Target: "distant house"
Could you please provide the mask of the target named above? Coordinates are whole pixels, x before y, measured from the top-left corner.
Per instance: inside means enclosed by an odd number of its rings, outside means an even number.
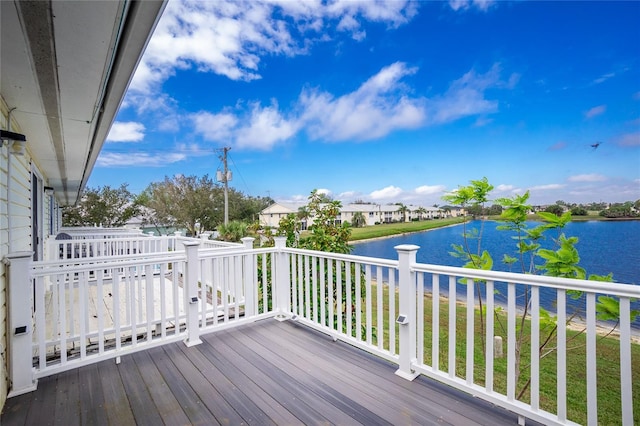
[[[364,216],[366,225],[369,226],[382,223],[394,223],[415,220],[426,220],[460,215],[462,210],[452,209],[449,213],[439,208],[408,205],[406,214],[402,212],[400,204],[389,204],[385,205],[375,204],[347,204],[342,206],[337,222],[340,223],[347,222],[352,223],[356,214],[360,213]],[[298,214],[299,209],[306,206],[307,202],[276,202],[271,205],[260,212],[259,218],[261,226],[267,226],[277,228],[281,219],[290,214]],[[313,218],[303,218],[301,221],[303,230],[308,228],[313,222]]]
[[[286,217],[290,214],[297,214],[300,208],[306,206],[307,202],[277,202],[272,204],[260,212],[259,219],[261,226],[277,228],[281,219]],[[306,221],[303,221],[303,229],[306,229]]]

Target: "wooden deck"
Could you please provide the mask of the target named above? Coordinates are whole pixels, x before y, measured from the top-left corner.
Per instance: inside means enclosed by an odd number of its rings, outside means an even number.
[[[37,391],[7,400],[1,419],[1,425],[90,424],[139,425],[238,424],[314,424],[363,425],[393,424],[516,425],[518,416],[420,376],[411,383],[394,374],[396,367],[386,361],[296,323],[270,319],[203,336],[203,344],[189,348],[180,342],[122,357],[120,365],[110,360],[39,380]]]

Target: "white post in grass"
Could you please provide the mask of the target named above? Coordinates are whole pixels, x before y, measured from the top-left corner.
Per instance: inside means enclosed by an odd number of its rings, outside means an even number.
[[[186,346],[190,347],[202,343],[199,337],[199,328],[198,309],[200,305],[198,295],[198,270],[199,266],[198,249],[200,242],[192,241],[183,241],[186,254],[186,259],[184,283],[184,301],[186,317],[187,337],[184,342]]]
[[[243,256],[244,293],[245,299],[245,317],[254,317],[257,313],[257,305],[256,301],[258,296],[257,286],[257,282],[254,271],[255,265],[255,255],[252,253],[254,238],[250,237],[243,237],[241,240],[245,249],[247,250],[247,254]]]
[[[26,251],[7,254],[2,261],[7,265],[8,285],[8,343],[10,387],[8,397],[17,396],[35,390],[37,386],[37,381],[34,377],[32,361],[33,308],[34,304],[33,295],[33,285],[29,270],[33,255],[32,251]]]
[[[290,304],[290,273],[287,260],[287,255],[283,250],[286,246],[286,237],[274,237],[276,252],[274,253],[276,264],[275,273],[275,277],[272,277],[276,297],[274,310],[276,314],[275,318],[279,321],[283,321],[288,318],[290,311],[289,302]]]
[[[416,256],[419,246],[413,245],[400,245],[393,248],[398,252],[399,258],[399,313],[396,321],[399,325],[399,369],[394,373],[408,380],[414,380],[419,374],[410,369],[413,363],[417,362],[416,339],[417,318],[416,309],[416,275],[411,269],[410,265],[416,262]],[[395,343],[391,341],[391,346]]]

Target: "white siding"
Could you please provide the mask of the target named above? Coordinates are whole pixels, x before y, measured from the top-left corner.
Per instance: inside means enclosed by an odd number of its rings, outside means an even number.
[[[6,351],[7,343],[6,337],[7,321],[6,292],[6,269],[4,263],[0,261],[0,356],[1,360],[0,371],[0,407],[4,406],[8,389],[6,373],[6,363],[7,355]],[[0,259],[8,253],[9,246],[8,241],[8,207],[7,190],[8,164],[7,147],[0,148]],[[0,104],[0,128],[7,129],[7,120],[6,111],[3,104]]]
[[[24,155],[16,155],[10,152],[10,148],[6,145],[0,148],[0,259],[11,252],[32,250],[31,176],[32,164],[29,152],[25,151]],[[1,358],[0,369],[0,410],[4,405],[8,389],[8,384],[6,375],[7,361],[7,283],[6,268],[3,262],[0,262],[0,354]],[[8,130],[7,119],[7,109],[0,97],[0,127]],[[49,229],[48,222],[43,221],[45,236]],[[43,197],[44,201],[42,208],[48,210],[47,197]],[[22,130],[12,121],[12,130],[18,131]]]

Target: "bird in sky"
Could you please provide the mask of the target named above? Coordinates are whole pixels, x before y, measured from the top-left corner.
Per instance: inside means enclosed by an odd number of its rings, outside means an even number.
[[[601,142],[597,142],[595,143],[590,145],[594,150],[598,148],[601,144]]]

